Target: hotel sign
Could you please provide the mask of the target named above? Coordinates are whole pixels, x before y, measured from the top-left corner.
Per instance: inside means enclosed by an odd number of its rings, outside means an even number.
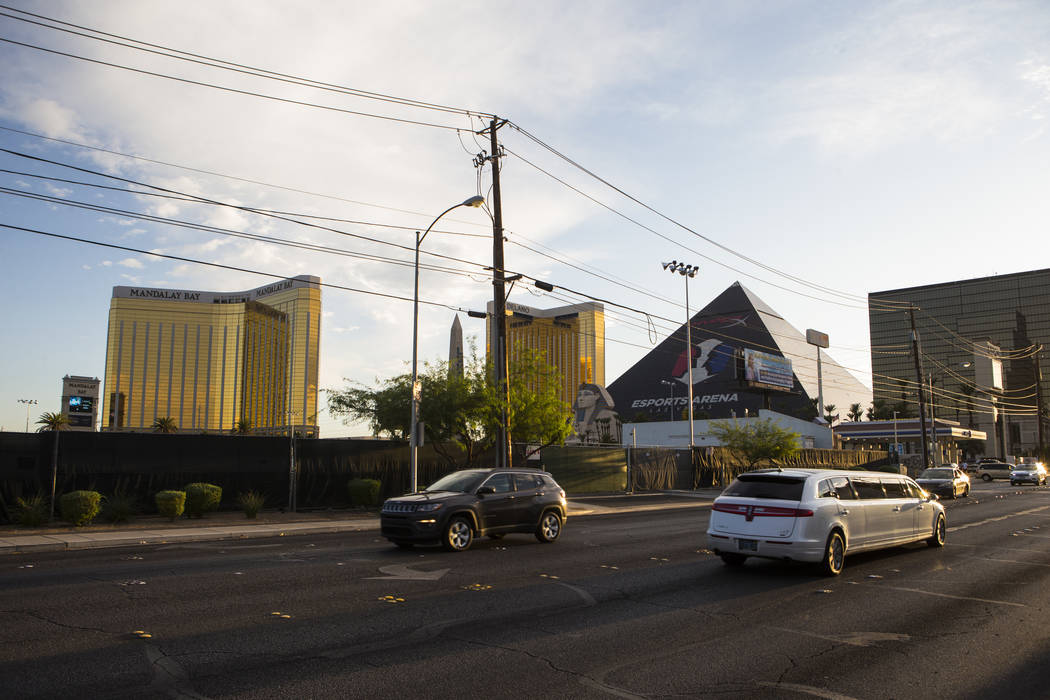
[[[300,276],[294,278],[286,279],[246,291],[221,293],[191,290],[146,288],[119,286],[113,288],[113,298],[146,299],[222,304],[237,303],[245,303],[252,299],[259,299],[291,289],[299,287],[316,287],[320,282],[320,278],[309,276]]]

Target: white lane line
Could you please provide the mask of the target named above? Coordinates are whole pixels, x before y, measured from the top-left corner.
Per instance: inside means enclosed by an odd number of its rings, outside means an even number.
[[[595,680],[588,677],[580,677],[580,683],[602,692],[616,697],[625,698],[629,700],[644,700],[647,696],[638,695],[625,690]]]
[[[577,593],[583,600],[586,607],[590,607],[596,605],[596,600],[585,590],[576,586],[566,583],[560,581],[556,581],[557,584],[570,589]]]
[[[1046,564],[1034,562],[984,557],[975,556],[968,558],[972,561],[986,561],[1000,563],[1009,563],[1027,566],[1050,567],[1050,564]]]
[[[831,700],[856,700],[856,698],[820,688],[791,683],[777,682],[756,682],[756,685],[780,690],[781,689],[792,691],[798,693],[810,695]]]
[[[841,635],[825,635],[813,632],[773,626],[765,626],[766,629],[815,638],[836,643],[862,647],[867,647],[881,641],[908,641],[911,637],[905,634],[870,632],[858,632]]]
[[[960,596],[904,587],[900,587],[881,584],[871,584],[883,588],[905,592],[909,592],[937,597],[985,603],[999,605],[1017,607],[1027,607],[1025,604],[996,600],[965,596]]]
[[[994,522],[1002,521],[1014,517],[1033,514],[1050,509],[1049,505],[1040,507],[991,518],[948,528],[948,532],[954,532],[965,529],[979,526]]]
[[[1029,554],[1040,554],[1045,553],[1039,550],[1020,548],[1003,547],[996,545],[987,545],[965,544],[956,542],[952,542],[945,546],[954,548],[959,547],[964,547],[986,549],[992,549],[998,551],[1008,551],[1021,552]]]

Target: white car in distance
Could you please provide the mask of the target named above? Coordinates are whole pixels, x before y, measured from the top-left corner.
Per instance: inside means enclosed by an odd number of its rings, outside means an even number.
[[[842,572],[845,555],[922,541],[936,547],[944,546],[946,534],[944,507],[907,476],[876,472],[805,469],[767,469],[740,474],[714,502],[707,532],[707,546],[731,566],[740,566],[750,557],[818,563],[823,574],[835,576]]]

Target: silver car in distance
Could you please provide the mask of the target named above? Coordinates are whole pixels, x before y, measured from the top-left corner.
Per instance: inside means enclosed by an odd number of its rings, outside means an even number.
[[[731,566],[741,566],[748,557],[755,557],[817,563],[824,575],[835,576],[842,572],[845,555],[923,541],[936,548],[944,545],[946,534],[944,507],[907,476],[877,472],[804,469],[771,469],[743,473],[714,501],[707,533],[707,546]]]

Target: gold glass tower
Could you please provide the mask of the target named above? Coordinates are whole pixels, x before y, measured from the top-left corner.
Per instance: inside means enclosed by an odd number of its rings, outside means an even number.
[[[113,289],[109,318],[105,381],[106,408],[103,413],[103,430],[152,430],[157,419],[170,418],[179,432],[230,432],[246,425],[254,433],[285,433],[291,424],[299,434],[317,436],[318,364],[321,309],[320,277],[299,276],[243,292],[223,293],[118,286]]]
[[[590,302],[543,310],[507,302],[507,346],[509,350],[509,362],[513,365],[517,353],[523,348],[536,350],[545,354],[548,363],[556,368],[560,383],[560,398],[571,405],[581,384],[605,385],[604,308],[600,303]],[[493,330],[491,320],[494,304],[489,301],[487,325],[487,357],[491,357]]]

